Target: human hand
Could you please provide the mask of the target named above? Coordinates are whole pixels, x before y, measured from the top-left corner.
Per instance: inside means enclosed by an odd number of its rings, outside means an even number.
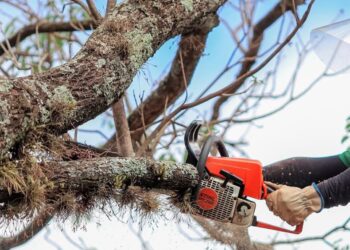
[[[276,190],[267,196],[266,203],[270,211],[271,211],[292,226],[301,224],[311,213],[319,211],[321,208],[321,200],[316,190],[312,186],[308,186],[302,189],[301,188],[275,184],[270,182],[265,182],[267,186],[271,187]]]

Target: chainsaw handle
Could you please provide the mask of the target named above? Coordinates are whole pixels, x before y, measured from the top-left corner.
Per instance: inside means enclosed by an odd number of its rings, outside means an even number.
[[[256,216],[254,219],[253,226],[263,228],[277,231],[282,232],[295,234],[299,234],[302,232],[303,228],[303,223],[300,224],[296,226],[294,230],[292,230],[284,228],[270,224],[264,222],[258,221],[256,220]]]
[[[222,157],[229,157],[228,153],[224,144],[220,138],[216,136],[209,136],[205,142],[203,146],[200,154],[198,160],[196,167],[198,171],[200,178],[203,179],[207,171],[206,168],[206,162],[212,147],[214,145],[216,146],[219,152]]]
[[[296,234],[300,234],[302,232],[303,228],[303,223],[300,224],[296,226],[294,230],[290,230],[285,228],[280,227],[270,224],[263,222],[259,221],[258,222],[256,217],[254,217],[254,220],[252,225],[258,227],[273,230],[281,232]],[[265,195],[264,195],[263,199],[266,199],[268,194],[272,193],[273,192],[277,190],[265,183],[263,185],[264,194],[267,194]]]

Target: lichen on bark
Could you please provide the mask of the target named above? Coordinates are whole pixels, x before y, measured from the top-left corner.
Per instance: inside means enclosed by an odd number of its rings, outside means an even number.
[[[53,90],[53,93],[48,102],[48,104],[51,108],[53,110],[58,110],[60,109],[65,111],[74,109],[77,103],[71,92],[66,86],[62,85],[57,87]]]
[[[10,80],[5,79],[1,79],[0,77],[0,92],[6,92],[10,90],[11,88],[12,90],[13,85]]]
[[[10,80],[0,80],[0,101],[6,100],[8,108],[2,110],[3,121],[10,121],[10,125],[2,126],[0,133],[0,161],[7,157],[8,151],[24,139],[28,131],[48,128],[52,133],[61,134],[93,118],[108,108],[113,102],[117,101],[129,85],[137,71],[150,56],[167,40],[176,35],[189,32],[194,29],[223,4],[225,0],[214,1],[209,0],[157,1],[139,1],[133,0],[117,5],[104,21],[92,34],[82,49],[75,57],[65,64],[42,73]],[[65,112],[57,113],[57,106],[62,105]],[[182,12],[185,7],[190,11]]]
[[[149,56],[153,54],[153,49],[152,45],[153,39],[152,35],[150,33],[146,33],[143,31],[137,29],[131,31],[126,34],[126,36],[129,42],[129,57],[133,68],[137,70],[138,69],[139,69]]]
[[[193,0],[182,0],[180,1],[186,10],[186,11],[190,11],[189,12],[193,11]]]

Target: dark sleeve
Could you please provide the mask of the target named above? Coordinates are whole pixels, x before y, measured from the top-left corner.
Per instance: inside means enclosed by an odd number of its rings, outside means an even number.
[[[280,161],[269,165],[263,168],[263,172],[264,180],[280,184],[299,187],[302,188],[312,184],[313,182],[318,183],[337,175],[343,172],[348,169],[344,163],[337,154],[336,156],[323,157],[319,158],[300,157],[296,157]],[[350,183],[350,179],[348,179],[348,183]]]
[[[350,168],[349,168],[337,175],[321,182],[317,185],[324,200],[324,207],[327,208],[334,207],[332,206],[344,205],[348,204],[350,201]]]

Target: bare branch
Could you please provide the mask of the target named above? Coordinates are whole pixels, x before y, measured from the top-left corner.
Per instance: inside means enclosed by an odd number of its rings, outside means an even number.
[[[102,19],[102,17],[98,11],[93,0],[87,0],[87,2],[90,12],[96,21],[98,21]]]
[[[350,227],[348,225],[350,221],[350,218],[348,218],[342,225],[335,227],[330,230],[324,234],[320,236],[315,236],[307,237],[291,240],[284,240],[271,242],[271,245],[275,246],[276,245],[282,245],[289,244],[302,243],[310,241],[315,241],[319,240],[322,241],[329,246],[336,249],[336,246],[335,246],[328,241],[327,238],[328,237],[338,231],[350,231]]]
[[[115,125],[117,133],[117,138],[118,149],[122,156],[127,157],[133,156],[134,154],[130,132],[126,115],[125,110],[123,97],[119,101],[112,106],[113,113]]]
[[[27,242],[39,232],[49,223],[53,216],[53,212],[51,208],[44,208],[33,220],[30,224],[25,227],[22,231],[14,236],[3,238],[0,237],[0,249],[3,250],[7,250],[21,245]]]
[[[86,11],[86,12],[90,17],[94,19],[94,17],[90,11],[90,9],[88,7],[83,1],[79,0],[70,0],[73,2],[77,4],[82,7],[82,9]]]
[[[7,39],[10,46],[13,47],[15,46],[29,36],[38,33],[62,32],[76,31],[80,31],[82,28],[86,30],[90,30],[97,27],[96,21],[90,20],[85,20],[83,21],[59,22],[41,22],[36,24],[32,24],[24,27],[15,33],[14,35]],[[0,47],[0,55],[5,53],[4,47],[9,49],[6,41],[2,41]]]
[[[168,125],[171,120],[178,114],[182,111],[196,106],[201,104],[216,97],[226,93],[232,89],[238,89],[237,86],[241,86],[242,80],[247,78],[251,76],[256,73],[269,63],[282,49],[283,47],[287,45],[297,32],[306,20],[308,16],[315,1],[312,0],[308,6],[305,12],[300,20],[301,20],[289,34],[282,43],[281,42],[274,51],[262,62],[257,66],[251,70],[245,73],[239,77],[232,83],[221,89],[205,96],[192,102],[186,103],[180,106],[173,111],[168,115],[162,119],[160,123],[157,127],[151,134],[148,139],[157,137],[157,131],[161,130],[163,127]]]
[[[106,15],[111,12],[113,8],[114,8],[116,4],[116,0],[107,0],[107,4],[106,11],[105,15]]]
[[[246,78],[241,78],[241,76],[245,74],[249,71],[256,61],[257,56],[259,51],[265,30],[269,28],[273,24],[288,10],[292,10],[293,6],[287,1],[283,0],[279,3],[253,27],[253,34],[252,38],[249,43],[249,47],[246,51],[242,65],[237,77],[242,79],[239,81],[225,92],[227,94],[231,94],[236,92],[244,83]],[[230,98],[227,96],[221,96],[215,103],[213,108],[213,112],[211,120],[215,120],[218,119],[221,106]],[[297,3],[301,5],[302,1],[299,1]]]

